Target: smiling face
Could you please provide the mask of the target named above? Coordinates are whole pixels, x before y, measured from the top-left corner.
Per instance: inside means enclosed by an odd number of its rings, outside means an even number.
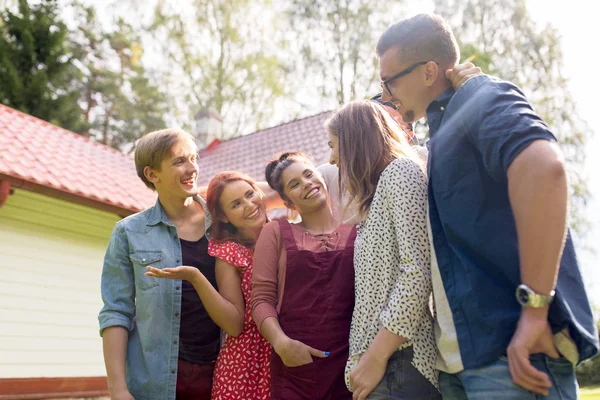
[[[173,198],[186,198],[197,195],[199,191],[197,184],[198,173],[197,156],[197,148],[193,140],[182,136],[171,148],[170,153],[161,163],[159,171],[148,167],[144,171],[147,177],[153,184],[160,196],[167,196]]]
[[[328,204],[328,192],[324,181],[321,175],[310,162],[296,161],[288,166],[282,173],[282,180],[284,193],[288,200],[288,207],[295,209],[301,214],[304,212],[316,210]]]
[[[252,230],[261,228],[267,221],[266,207],[260,193],[255,190],[249,183],[243,180],[238,180],[227,183],[219,199],[219,207],[222,214],[220,218],[224,223],[230,223],[241,233]]]
[[[380,76],[382,82],[396,75],[400,72],[410,70],[410,72],[402,76],[387,83],[382,91],[382,100],[393,103],[405,122],[413,122],[425,116],[427,107],[430,102],[428,95],[429,88],[432,83],[429,75],[432,72],[427,69],[437,68],[429,63],[418,65],[420,63],[413,63],[400,60],[399,51],[395,48],[390,48],[379,58]]]

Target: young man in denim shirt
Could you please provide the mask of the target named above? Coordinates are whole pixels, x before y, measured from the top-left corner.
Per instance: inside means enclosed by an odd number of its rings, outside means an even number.
[[[147,186],[157,192],[158,198],[155,206],[124,219],[116,224],[109,243],[103,266],[101,288],[104,305],[99,315],[100,333],[103,338],[104,355],[111,399],[162,400],[189,399],[199,400],[210,399],[214,363],[219,349],[220,331],[208,315],[198,295],[189,282],[185,281],[153,278],[145,275],[147,264],[158,268],[173,267],[184,264],[198,267],[211,284],[215,287],[214,259],[207,254],[207,235],[212,221],[204,200],[198,196],[197,177],[197,148],[193,137],[184,131],[169,129],[148,134],[139,141],[135,153],[135,162],[138,175]]]
[[[430,132],[428,171],[430,232],[432,243],[432,277],[436,314],[436,338],[439,350],[440,385],[445,399],[519,399],[541,394],[554,398],[577,398],[574,365],[598,353],[598,335],[567,225],[568,189],[564,158],[549,128],[534,111],[520,90],[510,83],[485,75],[473,77],[454,93],[444,72],[456,64],[459,57],[458,45],[447,23],[440,17],[422,14],[393,24],[382,36],[377,46],[384,101],[392,101],[407,123],[427,116]]]

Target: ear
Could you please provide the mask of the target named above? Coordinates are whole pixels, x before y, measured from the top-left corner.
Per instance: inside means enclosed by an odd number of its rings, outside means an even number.
[[[431,86],[437,81],[439,70],[439,66],[436,62],[432,61],[431,61],[426,64],[424,69],[425,79],[425,85],[430,87]]]
[[[161,181],[160,180],[156,174],[156,173],[150,166],[146,166],[143,171],[145,176],[147,180],[154,184],[155,184]]]
[[[220,216],[219,215],[218,220],[221,222],[226,224],[230,222],[229,221],[225,216]]]

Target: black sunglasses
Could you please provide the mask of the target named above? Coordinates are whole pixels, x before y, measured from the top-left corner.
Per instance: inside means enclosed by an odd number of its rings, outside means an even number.
[[[393,81],[410,73],[419,66],[424,65],[428,63],[428,61],[423,61],[414,64],[393,76],[381,82],[381,86],[384,91],[385,89],[387,96],[392,96],[391,90],[388,86],[389,83]]]

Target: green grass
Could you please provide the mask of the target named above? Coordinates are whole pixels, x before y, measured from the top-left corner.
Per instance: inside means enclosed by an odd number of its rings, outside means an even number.
[[[591,387],[581,388],[580,391],[580,399],[583,400],[600,400],[600,386],[596,387]]]

